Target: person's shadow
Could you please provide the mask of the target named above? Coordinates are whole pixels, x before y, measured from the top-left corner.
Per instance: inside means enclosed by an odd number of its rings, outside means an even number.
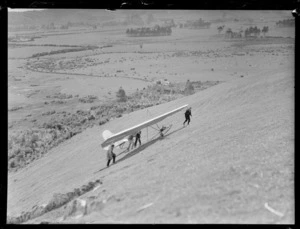
[[[160,137],[155,138],[135,149],[128,153],[123,157],[116,161],[115,164],[122,162],[122,161],[127,159],[137,154],[146,148],[150,146],[158,141],[163,140],[167,137],[171,135],[184,128],[184,126],[170,132],[162,137],[158,136]],[[102,171],[110,167],[105,167],[94,173],[94,174]],[[123,151],[116,156],[118,157],[122,154],[126,153],[128,151],[126,150]]]

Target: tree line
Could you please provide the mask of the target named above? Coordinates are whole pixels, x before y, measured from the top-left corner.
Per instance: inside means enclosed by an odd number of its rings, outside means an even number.
[[[225,36],[228,38],[240,38],[245,37],[243,38],[252,37],[259,37],[261,34],[262,33],[265,37],[269,30],[269,27],[267,26],[265,26],[261,29],[256,26],[252,27],[253,26],[246,28],[245,30],[241,29],[237,32],[234,31],[230,28],[228,28],[225,33]],[[219,26],[217,29],[219,34],[224,30],[225,26],[224,24],[223,26]]]
[[[161,26],[157,25],[153,27],[143,27],[134,29],[132,28],[126,30],[126,34],[129,36],[162,36],[171,35],[172,31],[171,26]]]
[[[276,22],[276,26],[281,27],[291,27],[295,26],[295,20],[293,19],[284,19],[286,20],[281,20]]]

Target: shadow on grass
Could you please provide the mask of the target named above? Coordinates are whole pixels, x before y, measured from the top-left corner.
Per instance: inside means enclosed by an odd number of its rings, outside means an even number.
[[[115,164],[116,164],[133,156],[139,153],[145,149],[146,148],[150,146],[158,141],[163,140],[169,136],[175,133],[184,128],[184,126],[183,126],[167,134],[162,138],[160,136],[143,144],[139,147],[133,150],[128,153],[123,157],[121,159],[117,160]],[[102,171],[109,168],[110,167],[105,167],[94,173],[94,174]],[[121,154],[126,153],[126,150],[123,151],[117,155],[118,158]]]

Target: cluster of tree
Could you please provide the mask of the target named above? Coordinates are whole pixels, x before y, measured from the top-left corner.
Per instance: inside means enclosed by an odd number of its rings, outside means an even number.
[[[211,24],[210,22],[205,22],[201,17],[200,19],[193,21],[190,20],[183,24],[181,22],[179,25],[180,28],[189,28],[196,29],[209,28]]]
[[[242,35],[243,31],[241,30],[238,32],[231,31],[233,30],[230,28],[228,28],[225,33],[225,36],[228,38],[242,38]]]
[[[132,28],[126,30],[126,34],[129,36],[162,36],[171,35],[172,31],[171,27],[169,26],[161,26],[157,25],[153,27],[145,27],[133,29]]]
[[[252,27],[246,28],[246,29],[244,32],[241,28],[239,32],[235,32],[230,28],[227,29],[225,33],[225,36],[229,38],[242,38],[244,33],[244,36],[245,38],[250,37],[259,37],[262,32],[264,35],[265,36],[267,32],[268,34],[269,28],[268,26],[265,26],[261,29],[260,29],[255,26],[256,27]],[[223,30],[225,26],[221,26],[217,28],[219,33]]]
[[[265,37],[266,33],[268,33],[269,29],[269,27],[268,26],[264,26],[263,29],[260,29],[255,26],[256,27],[251,27],[246,29],[244,33],[245,37],[259,37],[261,32],[264,34]]]
[[[281,20],[277,22],[276,21],[276,26],[281,27],[294,27],[295,25],[295,20],[293,19],[284,19],[286,20]]]

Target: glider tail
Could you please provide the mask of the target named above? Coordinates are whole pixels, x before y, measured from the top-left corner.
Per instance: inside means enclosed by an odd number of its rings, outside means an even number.
[[[108,130],[104,130],[102,134],[104,140],[105,140],[112,136],[114,134],[112,132]]]
[[[113,136],[113,133],[112,132],[108,130],[104,130],[102,134],[104,140],[106,140],[112,136]],[[123,144],[129,140],[126,138],[123,139],[118,141],[114,143],[116,147],[118,147],[122,148]],[[103,148],[106,150],[108,150],[109,146],[107,146]]]

